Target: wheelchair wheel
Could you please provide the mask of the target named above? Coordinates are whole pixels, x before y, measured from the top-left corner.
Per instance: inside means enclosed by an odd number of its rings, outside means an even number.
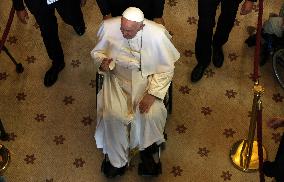
[[[275,75],[277,79],[280,84],[280,85],[284,90],[284,49],[280,49],[274,53],[272,61],[273,68]]]
[[[165,106],[167,110],[167,113],[170,114],[172,113],[172,83],[171,83],[167,92],[165,96],[164,101],[163,101]]]
[[[104,77],[102,76],[104,75],[102,75],[98,73],[96,73],[96,93],[97,95],[102,88],[103,84]]]

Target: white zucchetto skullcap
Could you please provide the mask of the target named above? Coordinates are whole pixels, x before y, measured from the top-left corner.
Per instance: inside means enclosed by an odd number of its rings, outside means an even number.
[[[142,22],[144,19],[144,15],[142,11],[138,8],[134,7],[130,7],[128,8],[123,12],[122,16],[128,20],[138,22]]]

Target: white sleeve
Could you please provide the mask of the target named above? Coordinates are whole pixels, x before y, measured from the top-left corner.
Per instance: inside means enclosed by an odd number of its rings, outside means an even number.
[[[152,95],[163,100],[167,92],[173,77],[174,73],[174,71],[169,71],[171,72],[167,72],[156,74],[151,75],[149,79],[150,79],[148,90],[148,94]]]
[[[109,43],[105,35],[104,22],[100,25],[100,27],[97,34],[98,42],[94,49],[91,51],[91,55],[94,60],[95,65],[99,68],[104,58],[107,58],[106,53],[107,49],[108,51]]]

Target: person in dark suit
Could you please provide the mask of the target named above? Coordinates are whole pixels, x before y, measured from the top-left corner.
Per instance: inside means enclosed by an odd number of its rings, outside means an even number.
[[[224,57],[222,47],[227,41],[230,33],[234,25],[235,20],[239,5],[243,0],[198,0],[198,13],[199,19],[198,23],[197,36],[195,44],[195,53],[198,64],[196,65],[191,74],[191,81],[195,82],[199,81],[202,77],[205,70],[211,61],[211,55],[213,51],[212,59],[215,67],[219,68],[223,65]],[[254,0],[245,0],[242,6],[241,10],[241,14],[244,15],[250,13],[252,9]],[[212,40],[213,30],[215,23],[216,9],[221,2],[221,13],[219,17],[215,33]]]
[[[129,7],[136,7],[142,10],[146,19],[153,20],[156,22],[164,25],[164,21],[162,17],[163,15],[164,6],[165,0],[96,0],[104,19],[111,18],[109,17],[121,16],[124,10]]]
[[[25,4],[29,10],[33,15],[40,29],[42,38],[46,48],[49,57],[52,61],[52,65],[45,75],[44,80],[44,86],[48,87],[52,86],[57,80],[59,72],[65,67],[64,56],[58,34],[58,29],[57,20],[55,14],[55,8],[64,21],[66,23],[72,26],[77,34],[81,36],[85,31],[85,25],[80,5],[84,5],[86,1],[74,0],[25,0]],[[18,17],[22,23],[26,24],[28,19],[28,14],[24,5],[23,0],[13,0],[13,5],[16,11]]]
[[[284,134],[283,132],[282,136],[278,150],[274,161],[265,161],[263,165],[263,171],[266,176],[271,177],[275,177],[276,181],[277,182],[283,182],[284,180],[284,139]],[[279,127],[284,127],[284,118],[271,118],[267,123],[270,128],[276,129]]]

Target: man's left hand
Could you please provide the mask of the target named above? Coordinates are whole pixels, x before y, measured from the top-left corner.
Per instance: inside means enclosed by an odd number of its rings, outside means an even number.
[[[141,101],[140,100],[139,107],[140,113],[148,113],[150,109],[150,108],[153,104],[156,98],[155,96],[148,94],[146,94]]]
[[[85,5],[87,1],[88,0],[81,0],[81,4],[80,2],[81,7],[85,6]]]
[[[250,13],[252,11],[253,7],[253,2],[248,0],[245,0],[245,1],[242,6],[241,9],[240,15],[241,14],[242,15],[246,15]]]

